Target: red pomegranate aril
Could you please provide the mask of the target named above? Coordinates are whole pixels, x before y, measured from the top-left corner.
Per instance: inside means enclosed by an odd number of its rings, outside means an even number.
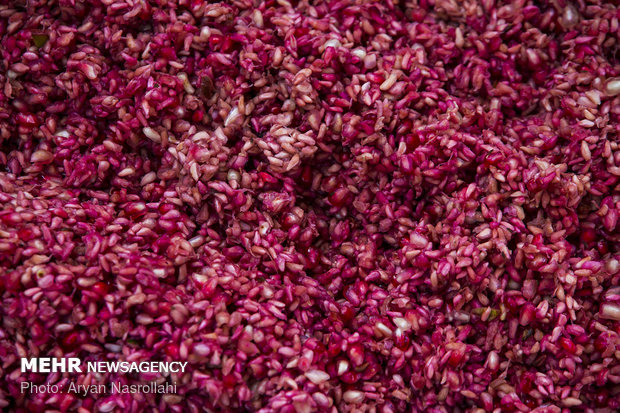
[[[465,357],[464,353],[457,351],[453,351],[450,356],[448,360],[449,365],[453,366],[451,367],[456,367],[463,363]]]
[[[278,179],[268,173],[264,172],[260,172],[258,175],[261,180],[268,184],[276,184],[278,183]]]
[[[340,380],[345,383],[348,384],[354,384],[358,382],[360,378],[360,377],[359,373],[351,371],[349,371],[340,376]]]
[[[99,311],[98,316],[99,318],[104,321],[107,321],[113,317],[113,315],[107,308],[103,308]]]
[[[607,407],[607,406],[609,402],[609,391],[604,388],[600,388],[596,393],[594,398],[594,402],[595,406],[600,408]]]
[[[518,312],[520,307],[518,300],[515,296],[509,296],[504,302],[505,305],[508,310],[514,313]]]
[[[484,163],[487,165],[492,166],[497,166],[502,159],[503,157],[501,153],[497,152],[493,152],[488,154],[487,154],[484,159]]]
[[[158,208],[159,213],[163,215],[175,209],[174,205],[165,203],[161,203]]]
[[[39,123],[35,115],[31,114],[23,114],[21,113],[17,115],[17,121],[20,125],[30,127],[34,127],[38,125]]]
[[[514,402],[509,395],[503,397],[500,401],[501,411],[503,412],[507,412],[511,413],[517,411],[517,407],[514,404]]]
[[[162,302],[164,303],[159,303],[158,306],[159,314],[161,315],[165,315],[169,314],[172,306],[173,305],[168,302]]]
[[[360,374],[360,379],[365,381],[370,380],[374,377],[379,373],[381,372],[381,368],[376,364],[371,364],[365,368]]]
[[[312,167],[309,165],[305,165],[302,170],[301,179],[302,183],[306,185],[310,185],[311,184],[313,180],[313,176]]]
[[[610,344],[611,334],[607,333],[601,333],[594,341],[594,348],[597,352],[602,353],[604,353],[607,349]]]
[[[348,323],[352,320],[353,320],[355,316],[355,312],[351,306],[345,305],[346,306],[342,306],[339,315],[340,321],[341,319],[344,324]]]
[[[574,354],[577,352],[577,348],[574,342],[568,338],[564,337],[560,337],[559,341],[560,347],[562,347],[567,353]]]
[[[407,151],[410,152],[414,151],[415,149],[419,147],[420,143],[420,139],[418,135],[414,133],[415,134],[408,134],[406,137],[406,141]]]
[[[345,205],[347,202],[349,196],[349,192],[347,188],[342,187],[337,189],[330,195],[328,199],[330,204],[334,206],[339,208]]]
[[[222,379],[222,382],[225,388],[229,389],[233,389],[237,383],[237,380],[233,373],[225,375],[224,375]]]
[[[109,288],[107,284],[103,282],[96,282],[92,287],[92,291],[96,294],[100,296],[105,296],[108,292]]]
[[[581,230],[581,239],[584,243],[589,244],[593,243],[596,239],[597,239],[595,230],[590,228],[586,228]]]
[[[64,335],[60,341],[60,345],[62,349],[66,352],[72,352],[80,346],[80,337],[78,331],[74,331]]]
[[[521,400],[522,400],[525,405],[531,409],[534,409],[538,407],[539,405],[537,401],[532,397],[526,394],[527,395],[522,396]]]
[[[204,118],[204,112],[200,111],[194,111],[192,115],[192,121],[197,123],[201,122]]]
[[[307,250],[306,255],[306,268],[310,269],[314,269],[318,267],[321,259],[321,255],[320,251],[313,247],[309,247]]]
[[[526,372],[521,375],[519,383],[520,391],[520,392],[524,394],[528,394],[534,389],[535,383],[536,378],[535,375],[530,372]]]
[[[171,358],[171,359],[175,360],[179,358],[179,348],[178,344],[170,343],[165,346],[164,350],[165,354]]]
[[[25,242],[32,240],[35,236],[33,230],[24,227],[19,230],[18,231],[18,235],[19,239]]]
[[[406,350],[410,346],[411,342],[411,340],[409,336],[404,333],[400,333],[395,335],[394,343],[398,348],[402,350]]]
[[[286,230],[290,229],[293,225],[295,225],[299,224],[300,220],[299,220],[298,216],[290,212],[289,212],[287,213],[286,213],[281,221],[282,229]]]

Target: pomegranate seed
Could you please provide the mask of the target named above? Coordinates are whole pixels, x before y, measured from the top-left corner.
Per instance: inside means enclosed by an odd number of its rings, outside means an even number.
[[[309,185],[312,183],[313,178],[312,173],[312,169],[310,165],[305,165],[302,172],[301,176],[301,180],[304,184]]]
[[[306,257],[307,259],[306,268],[310,269],[314,269],[320,264],[321,256],[321,255],[320,251],[313,247],[309,247],[307,250]]]
[[[348,199],[349,191],[347,188],[338,188],[329,196],[328,200],[330,203],[332,205],[339,208],[343,206],[344,206]]]
[[[179,348],[178,344],[170,343],[165,346],[164,351],[166,355],[173,359],[177,359],[179,356]]]
[[[593,243],[596,239],[596,233],[594,229],[588,228],[586,228],[581,231],[581,239],[584,243],[589,244]]]
[[[64,336],[59,343],[61,348],[66,352],[70,352],[76,349],[80,344],[80,338],[78,332],[74,331]]]
[[[204,112],[202,111],[196,111],[192,114],[192,118],[193,122],[200,122],[203,120],[204,116]]]
[[[609,393],[607,389],[603,388],[602,388],[597,391],[597,392],[594,398],[594,402],[596,407],[607,407],[609,400]]]
[[[410,152],[414,151],[420,144],[420,139],[418,135],[419,134],[410,134],[406,136],[406,141],[407,151]]]
[[[351,306],[345,305],[341,308],[340,318],[345,324],[351,321],[355,316],[355,312]]]
[[[108,292],[108,286],[106,283],[102,282],[96,282],[92,287],[92,291],[96,294],[100,296],[105,296]]]
[[[341,353],[342,349],[342,340],[340,337],[332,335],[330,338],[330,342],[329,342],[327,350],[327,354],[332,358],[336,356]]]
[[[520,324],[524,326],[528,325],[534,321],[536,317],[536,307],[534,307],[531,303],[527,303],[521,308],[520,319]]]
[[[506,307],[510,312],[515,313],[519,310],[520,306],[516,297],[514,296],[510,296],[505,299],[504,303]]]
[[[364,349],[360,343],[357,343],[350,345],[347,351],[347,354],[352,363],[356,367],[362,365],[364,361]]]
[[[464,360],[464,354],[458,351],[453,351],[450,356],[448,360],[448,364],[453,367],[456,367],[460,365]]]
[[[574,342],[568,338],[562,336],[559,340],[559,345],[567,352],[571,354],[575,354],[577,350],[577,348]]]
[[[377,364],[372,364],[366,368],[360,375],[360,378],[365,381],[372,379],[375,375],[381,371],[381,370]]]
[[[224,375],[222,379],[222,382],[225,388],[230,389],[234,388],[237,383],[237,380],[235,376],[231,373],[231,374]]]
[[[601,240],[597,242],[597,250],[598,250],[600,254],[604,255],[608,253],[609,251],[608,243],[606,241],[602,240]]]
[[[416,164],[412,155],[408,154],[405,154],[400,160],[400,168],[402,172],[406,175],[412,175],[416,172],[415,171]]]
[[[33,127],[38,125],[39,123],[35,115],[31,114],[27,114],[19,113],[16,118],[18,123],[23,126],[29,127]]]
[[[265,183],[272,184],[276,184],[278,181],[279,180],[268,173],[264,172],[259,172],[258,175],[261,180]]]
[[[159,213],[163,215],[164,214],[174,209],[175,207],[174,205],[166,203],[163,203],[159,205],[158,209]]]
[[[519,382],[519,385],[521,393],[526,394],[527,394],[534,389],[534,385],[535,381],[536,378],[534,374],[529,372],[526,372],[522,374],[522,375]]]
[[[289,229],[294,225],[299,224],[299,217],[291,212],[286,212],[288,213],[285,213],[283,218],[281,221],[281,225],[284,230],[288,230]]]
[[[604,353],[607,349],[610,343],[611,334],[609,333],[602,333],[595,339],[594,343],[594,347],[596,351],[600,353]]]
[[[404,351],[405,350],[409,347],[411,341],[409,337],[405,334],[401,334],[397,334],[395,337],[395,346]]]
[[[113,317],[113,314],[105,307],[99,311],[98,316],[101,320],[106,321],[107,321]]]
[[[161,315],[166,315],[170,313],[171,307],[172,305],[168,302],[163,302],[158,305],[159,313]]]
[[[501,160],[502,160],[503,156],[501,153],[497,152],[491,152],[486,155],[484,159],[484,164],[489,165],[497,166]]]
[[[532,409],[535,409],[537,406],[538,408],[538,402],[532,397],[526,394],[521,398],[524,404],[528,407]]]
[[[532,244],[538,245],[538,246],[543,244],[544,239],[542,234],[540,233],[539,233],[535,235],[532,240]]]
[[[359,373],[351,371],[347,371],[349,372],[344,373],[340,378],[343,382],[348,384],[352,384],[356,383],[359,379]]]

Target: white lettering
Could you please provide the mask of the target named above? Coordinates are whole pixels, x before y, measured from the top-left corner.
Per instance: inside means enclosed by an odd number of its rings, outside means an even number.
[[[69,372],[77,372],[81,373],[82,371],[80,367],[80,359],[78,358],[69,358],[68,361],[68,368]]]
[[[123,392],[120,390],[122,389],[121,384],[120,382],[112,382],[111,384],[111,388],[113,393],[119,393]]]
[[[53,358],[52,360],[51,358],[52,366],[52,371],[55,372],[66,372],[66,360],[63,358],[57,359],[59,358]]]
[[[21,372],[28,372],[28,371],[37,373],[37,359],[31,359],[21,358]]]
[[[53,385],[48,383],[39,385],[35,384],[31,382],[22,382],[20,386],[22,393],[28,391],[32,394],[43,393],[54,394],[59,392],[60,388],[58,385]]]
[[[51,366],[51,359],[49,358],[39,358],[39,372],[46,373],[50,373],[51,371],[50,364]]]
[[[111,363],[107,363],[107,371],[110,372],[118,372],[119,369],[121,364],[120,362],[109,362]]]
[[[87,362],[87,371],[97,373],[139,373],[165,373],[174,372],[172,373],[184,372],[188,362],[172,362],[150,361],[139,362],[117,361],[106,362],[102,361],[96,362]],[[70,370],[75,367],[76,371],[81,372],[78,361],[74,361],[70,358],[68,367]]]

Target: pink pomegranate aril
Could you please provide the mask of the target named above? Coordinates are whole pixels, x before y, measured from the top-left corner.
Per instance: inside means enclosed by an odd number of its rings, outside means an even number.
[[[535,320],[536,316],[536,309],[532,304],[528,303],[527,303],[521,308],[520,315],[520,319],[519,317],[520,323],[521,325],[526,326],[530,324]]]
[[[361,366],[364,362],[364,349],[360,343],[354,343],[356,344],[349,345],[347,350],[347,354],[350,360],[355,367]]]

